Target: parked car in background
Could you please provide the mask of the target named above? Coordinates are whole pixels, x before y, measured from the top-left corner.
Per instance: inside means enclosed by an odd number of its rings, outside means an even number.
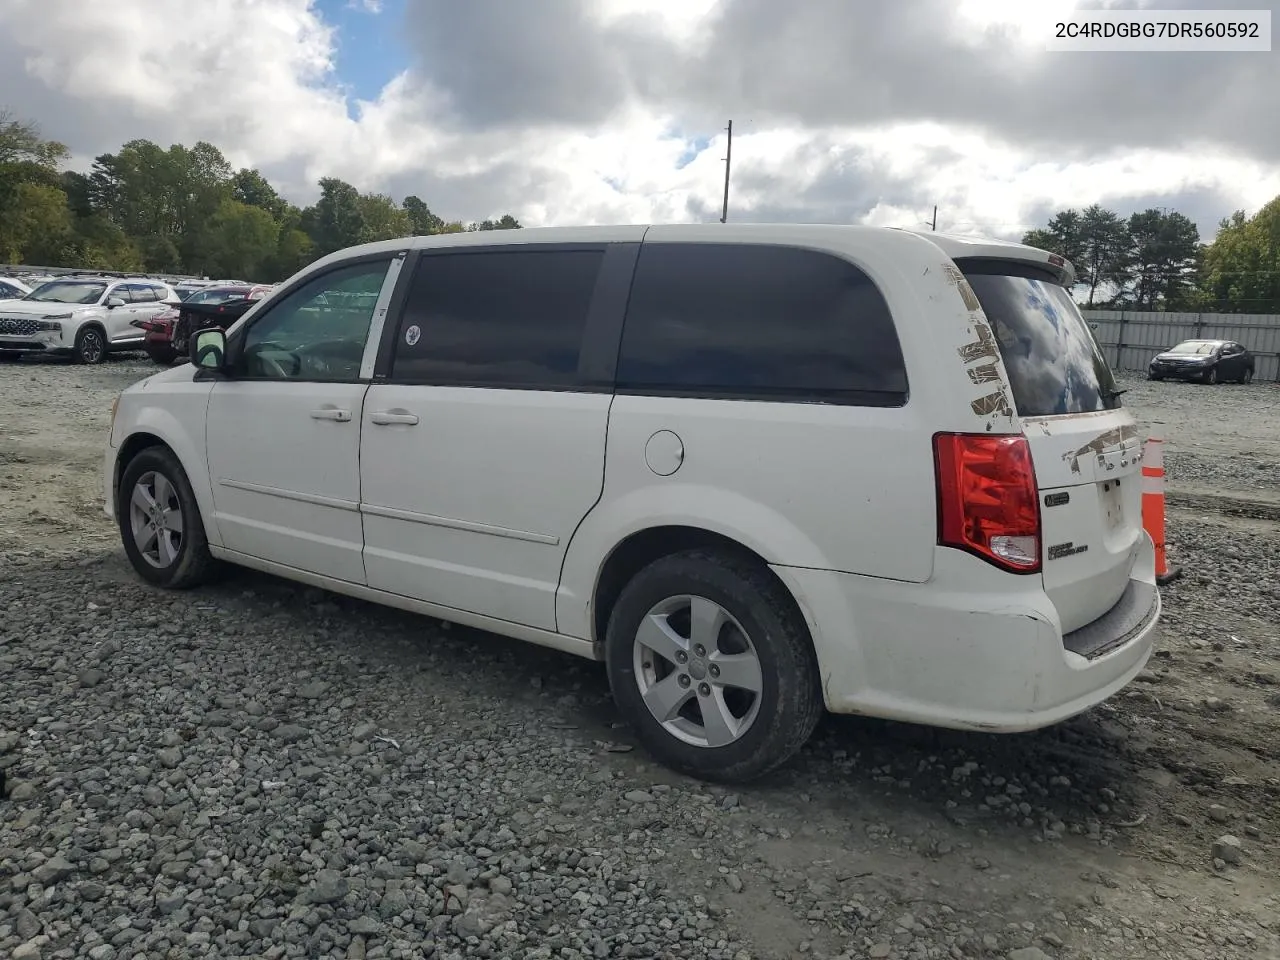
[[[22,281],[16,278],[0,276],[0,300],[6,300],[20,298],[24,296],[31,291],[31,287]]]
[[[1156,355],[1149,363],[1148,377],[1152,380],[1174,379],[1195,380],[1210,384],[1226,381],[1249,383],[1254,376],[1255,360],[1253,354],[1240,344],[1234,341],[1213,339],[1194,339],[1184,341],[1167,351]]]
[[[242,284],[205,287],[194,291],[181,301],[170,303],[165,311],[153,317],[136,319],[133,324],[144,331],[146,351],[153,361],[167,367],[177,359],[186,356],[188,339],[192,328],[210,325],[226,327],[245,312],[249,305],[266,295],[272,286]]]
[[[1060,256],[1026,246],[886,228],[766,224],[678,225],[529,229],[407,238],[340,250],[303,269],[229,328],[194,332],[190,364],[156,373],[119,395],[104,456],[104,501],[138,577],[170,590],[195,586],[222,560],[605,662],[617,706],[653,755],[676,769],[715,780],[750,780],[792,757],[826,710],[983,731],[1021,731],[1054,724],[1116,694],[1145,666],[1161,610],[1152,542],[1141,521],[1142,440],[1098,345],[1070,295],[1075,272]]]
[[[71,275],[44,282],[19,299],[0,302],[0,354],[10,355],[44,353],[70,356],[79,363],[98,364],[111,352],[143,349],[144,336],[133,321],[148,318],[164,311],[167,301],[177,298],[175,292],[164,282],[92,275]]]

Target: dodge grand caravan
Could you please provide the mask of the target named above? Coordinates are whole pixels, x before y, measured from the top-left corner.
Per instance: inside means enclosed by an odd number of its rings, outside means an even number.
[[[787,761],[808,739],[823,709],[981,731],[1022,731],[1057,723],[1117,693],[1147,662],[1160,609],[1152,544],[1140,523],[1141,440],[1096,342],[1069,295],[1074,271],[1061,257],[1020,245],[874,227],[713,224],[544,229],[421,237],[357,246],[320,259],[274,290],[227,330],[202,331],[191,345],[192,364],[154,374],[118,397],[105,459],[106,511],[117,519],[125,551],[140,578],[174,590],[203,583],[223,561],[604,661],[618,707],[651,753],[674,768],[709,779],[745,781]]]

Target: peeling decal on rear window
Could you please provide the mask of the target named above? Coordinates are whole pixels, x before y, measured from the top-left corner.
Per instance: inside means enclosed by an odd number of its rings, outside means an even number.
[[[974,323],[974,330],[977,340],[959,347],[958,354],[963,362],[968,363],[984,358],[998,358],[999,354],[995,338],[990,327],[984,323]]]
[[[1000,375],[997,366],[994,362],[989,362],[969,369],[968,374],[973,383],[978,384],[1000,381]]]
[[[983,416],[997,415],[1012,417],[1013,413],[1004,388],[973,401],[970,406],[976,415]]]
[[[977,296],[969,282],[961,271],[949,265],[944,268],[949,281],[956,286],[969,312],[977,312],[981,310],[981,305]]]

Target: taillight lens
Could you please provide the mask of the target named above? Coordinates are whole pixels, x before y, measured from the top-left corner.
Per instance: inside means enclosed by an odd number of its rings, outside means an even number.
[[[939,544],[970,552],[1005,570],[1017,573],[1038,573],[1041,567],[1039,502],[1034,468],[1028,444],[1024,436],[937,433],[933,439],[937,480]]]

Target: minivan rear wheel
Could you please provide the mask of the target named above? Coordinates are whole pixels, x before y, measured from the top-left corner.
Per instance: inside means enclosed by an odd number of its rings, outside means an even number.
[[[821,716],[823,703],[811,641],[804,622],[782,585],[759,563],[733,554],[698,550],[663,557],[643,569],[625,586],[611,613],[606,633],[606,664],[615,701],[645,747],[657,760],[680,772],[712,781],[741,782],[757,778],[789,760],[808,740]]]

